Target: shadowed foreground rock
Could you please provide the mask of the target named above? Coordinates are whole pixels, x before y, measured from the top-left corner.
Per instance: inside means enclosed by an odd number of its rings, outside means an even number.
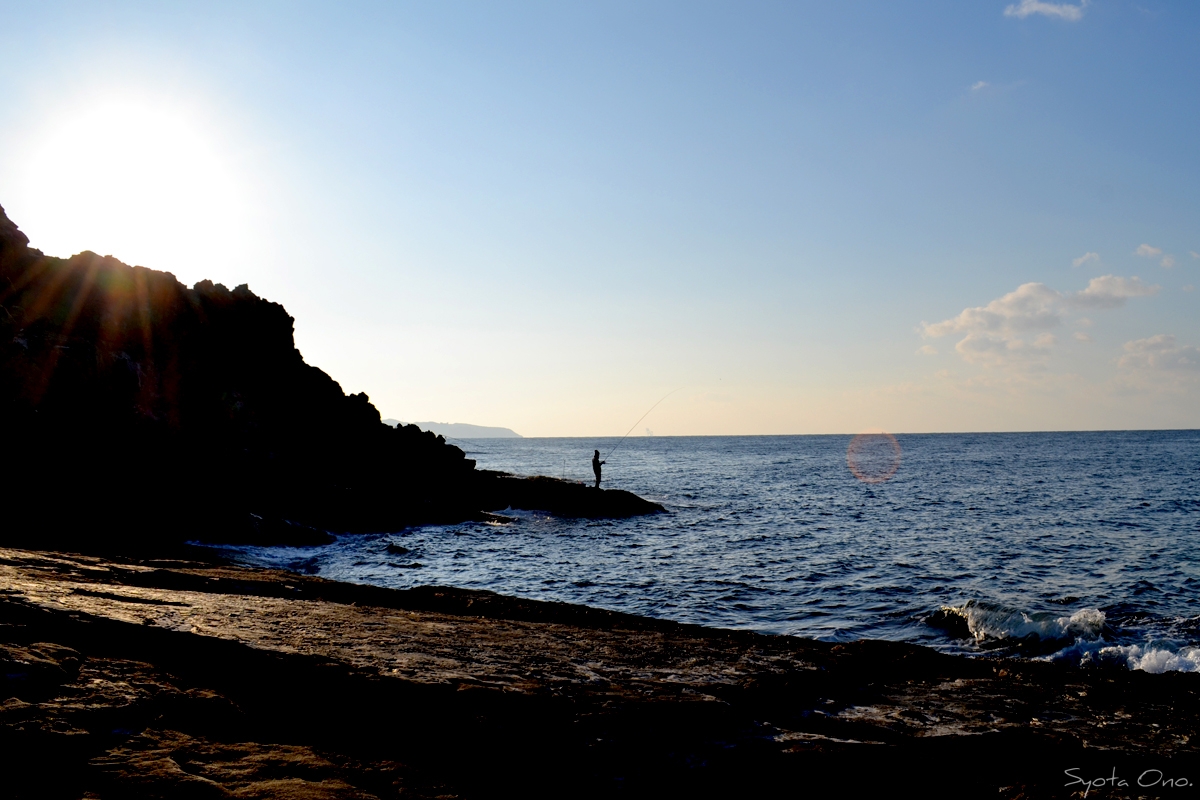
[[[1115,774],[1133,788],[1091,786],[1088,797],[1196,797],[1200,675],[1086,671],[1042,663],[954,658],[917,647],[885,642],[830,643],[699,628],[581,607],[442,588],[395,591],[330,582],[298,575],[185,562],[120,562],[7,549],[0,552],[0,755],[9,797],[203,797],[386,798],[409,797],[1078,797],[1084,793],[1065,770],[1092,780]]]

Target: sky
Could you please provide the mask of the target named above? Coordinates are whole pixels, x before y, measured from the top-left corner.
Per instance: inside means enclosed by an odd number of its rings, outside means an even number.
[[[1200,4],[1148,0],[922,2],[272,3],[0,2],[0,204],[40,250],[61,257],[87,249],[174,274],[181,280],[242,284],[289,309],[301,353],[351,392],[367,392],[384,417],[507,426],[526,436],[620,436],[668,392],[634,434],[681,435],[1200,428],[1200,148],[1195,147],[1200,110]]]

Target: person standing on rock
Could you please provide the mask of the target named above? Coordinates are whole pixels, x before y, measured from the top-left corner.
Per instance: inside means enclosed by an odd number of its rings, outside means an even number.
[[[595,450],[592,462],[592,466],[595,476],[595,488],[599,489],[601,480],[601,465],[605,464],[605,461],[600,460],[600,454],[598,450]]]

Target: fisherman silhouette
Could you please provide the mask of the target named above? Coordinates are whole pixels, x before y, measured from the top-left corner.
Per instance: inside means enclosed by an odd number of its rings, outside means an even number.
[[[600,460],[600,454],[598,450],[595,450],[593,459],[592,460],[592,465],[596,481],[595,488],[599,489],[601,478],[601,465],[605,464],[605,461]]]

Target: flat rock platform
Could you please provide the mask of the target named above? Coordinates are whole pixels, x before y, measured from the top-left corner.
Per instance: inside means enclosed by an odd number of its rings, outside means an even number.
[[[1200,675],[1076,669],[1050,663],[943,655],[922,647],[873,640],[841,644],[690,626],[583,607],[439,587],[397,591],[327,581],[302,575],[195,561],[122,559],[0,548],[0,759],[6,797],[100,798],[879,797],[1148,797],[1197,798],[1200,779]]]

